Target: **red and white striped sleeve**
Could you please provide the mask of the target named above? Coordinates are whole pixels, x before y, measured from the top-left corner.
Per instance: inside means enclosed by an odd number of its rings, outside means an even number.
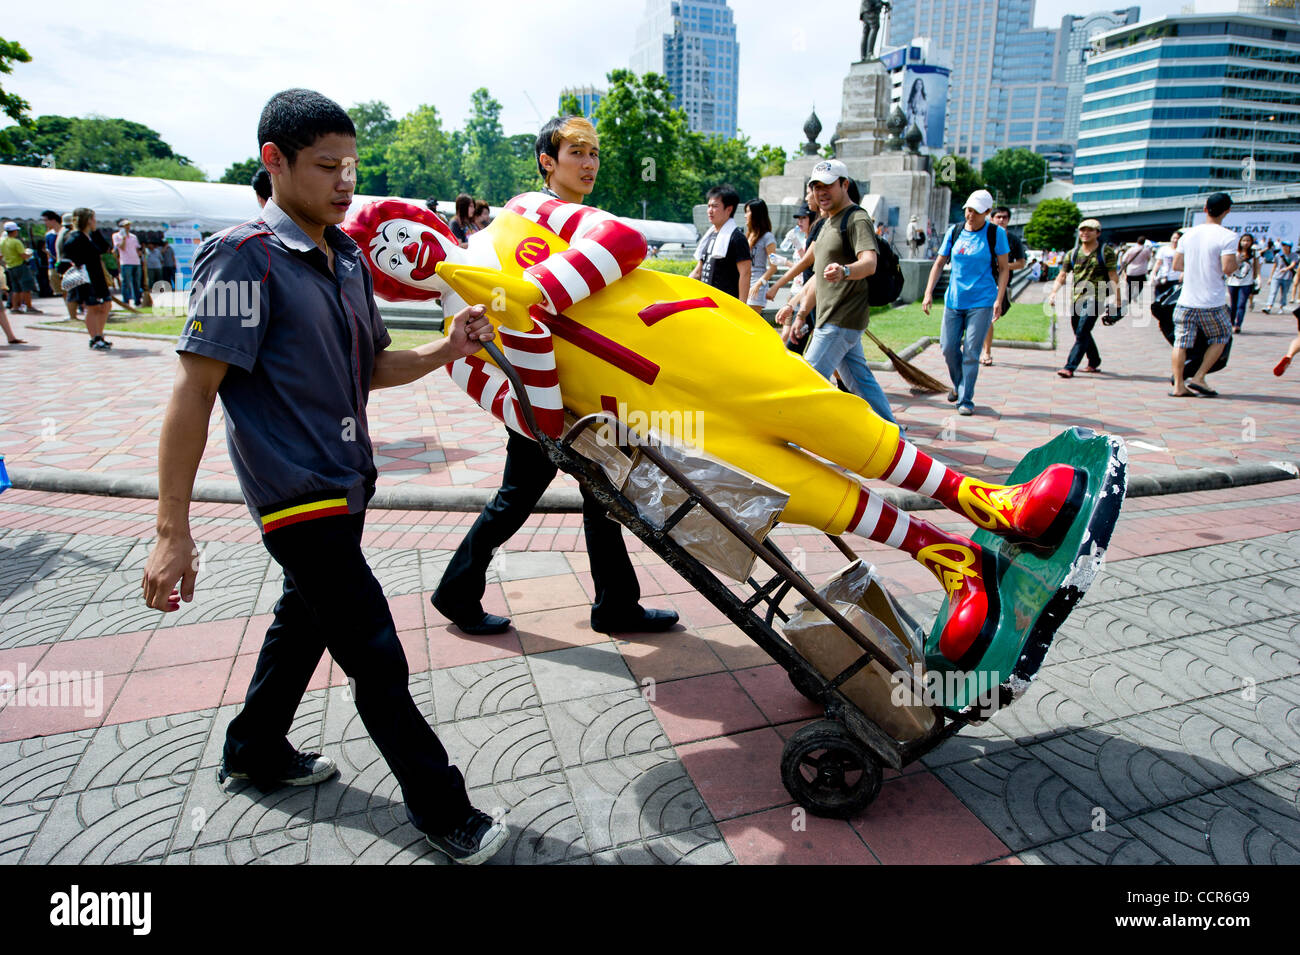
[[[550,437],[558,439],[563,429],[564,410],[550,331],[534,320],[532,330],[520,331],[501,325],[498,329],[504,354],[517,371],[524,385],[539,428]],[[533,437],[504,373],[494,365],[475,355],[460,359],[446,366],[453,381],[482,407],[515,431],[527,437]]]
[[[546,299],[544,305],[548,311],[558,314],[632,271],[644,260],[647,250],[645,238],[638,230],[609,213],[577,203],[568,203],[538,191],[517,196],[507,204],[506,209],[521,215],[558,236],[569,244],[569,248],[525,269],[525,275],[540,287]]]

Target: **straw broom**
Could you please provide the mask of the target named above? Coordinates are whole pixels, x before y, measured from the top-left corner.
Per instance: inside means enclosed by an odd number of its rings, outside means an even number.
[[[937,393],[947,392],[949,387],[900,357],[868,329],[865,333],[876,346],[887,356],[894,368],[913,390]]]

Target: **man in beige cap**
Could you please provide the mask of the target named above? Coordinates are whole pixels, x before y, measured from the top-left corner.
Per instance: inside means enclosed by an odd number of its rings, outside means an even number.
[[[1078,243],[1065,257],[1048,299],[1053,308],[1057,308],[1057,294],[1064,284],[1068,273],[1073,275],[1070,315],[1075,341],[1064,367],[1056,373],[1062,378],[1072,378],[1081,361],[1086,357],[1088,361],[1085,371],[1095,373],[1100,371],[1101,358],[1092,332],[1100,315],[1111,310],[1112,296],[1119,294],[1115,252],[1099,243],[1101,228],[1099,220],[1088,218],[1078,225]],[[1114,305],[1114,314],[1118,315],[1118,301]]]

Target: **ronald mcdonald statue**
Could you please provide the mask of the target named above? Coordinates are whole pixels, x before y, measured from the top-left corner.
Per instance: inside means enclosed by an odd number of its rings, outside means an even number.
[[[564,409],[578,415],[621,409],[661,422],[700,422],[694,433],[671,435],[778,487],[790,495],[781,519],[839,535],[847,531],[902,549],[934,574],[949,597],[949,616],[938,645],[944,657],[962,670],[978,662],[998,626],[987,581],[997,581],[995,555],[971,541],[899,510],[852,477],[876,479],[929,496],[987,531],[1045,550],[1056,546],[1080,508],[1087,482],[1080,468],[1054,463],[1026,482],[1007,486],[982,482],[952,470],[901,438],[899,428],[879,418],[861,398],[839,391],[783,345],[779,336],[744,303],[689,278],[638,268],[647,251],[640,232],[602,210],[536,192],[518,196],[462,249],[443,220],[422,208],[393,199],[369,204],[344,226],[368,256],[377,295],[390,299],[425,300],[440,297],[447,315],[469,304],[486,305],[506,356],[519,370],[537,412],[538,428],[558,437]],[[454,381],[507,425],[527,435],[503,374],[481,353],[448,366]]]

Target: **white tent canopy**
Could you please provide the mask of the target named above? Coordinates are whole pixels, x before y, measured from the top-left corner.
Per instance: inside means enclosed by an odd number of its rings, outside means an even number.
[[[215,232],[257,217],[258,206],[251,186],[110,175],[0,164],[0,215],[7,219],[38,219],[44,209],[66,214],[79,206],[94,209],[101,226],[111,226],[123,218],[130,219],[137,230],[161,228],[164,223],[196,222],[203,232]],[[698,236],[693,226],[674,223],[627,219],[653,243],[676,242],[694,244]],[[454,201],[440,201],[438,211],[445,216],[455,214]],[[385,197],[355,195],[353,209],[371,200]],[[423,206],[423,200],[409,198],[405,201]],[[493,216],[501,210],[493,208]]]

